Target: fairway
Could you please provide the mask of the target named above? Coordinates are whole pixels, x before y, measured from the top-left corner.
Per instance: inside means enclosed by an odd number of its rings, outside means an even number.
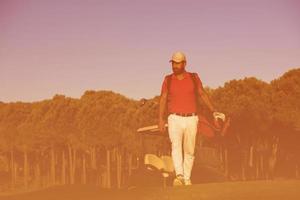
[[[290,180],[288,181],[263,181],[241,182],[235,182],[213,183],[181,187],[170,187],[164,188],[158,187],[136,188],[117,190],[106,190],[100,189],[94,186],[81,186],[77,185],[71,186],[59,186],[39,191],[15,195],[5,196],[0,196],[0,199],[11,200],[75,200],[118,199],[122,200],[129,199],[160,200],[160,199],[171,200],[187,199],[208,200],[234,200],[232,199],[241,200],[269,200],[283,199],[290,200],[300,200],[300,180]]]

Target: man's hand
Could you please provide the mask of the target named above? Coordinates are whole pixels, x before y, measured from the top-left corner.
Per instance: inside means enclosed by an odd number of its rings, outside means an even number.
[[[165,125],[165,121],[163,120],[159,120],[159,124],[158,127],[160,132],[163,133],[164,133],[166,129]]]

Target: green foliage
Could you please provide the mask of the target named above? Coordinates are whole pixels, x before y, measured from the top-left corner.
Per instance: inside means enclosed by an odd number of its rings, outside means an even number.
[[[85,92],[80,99],[75,99],[56,94],[52,99],[33,103],[6,103],[0,102],[0,148],[6,152],[11,148],[22,148],[25,144],[30,149],[47,149],[52,145],[59,146],[72,145],[72,147],[84,151],[93,146],[98,146],[109,149],[120,144],[133,151],[138,151],[140,147],[139,137],[136,133],[137,128],[157,124],[159,96],[149,99],[144,99],[142,103],[111,91],[90,91]],[[240,134],[243,138],[265,136],[278,134],[287,130],[296,132],[300,130],[300,69],[293,69],[269,84],[252,77],[239,80],[232,80],[217,89],[205,89],[218,109],[232,118],[231,131]]]

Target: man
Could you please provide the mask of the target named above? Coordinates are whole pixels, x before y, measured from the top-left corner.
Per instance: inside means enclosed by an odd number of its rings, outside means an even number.
[[[172,55],[171,61],[173,73],[165,77],[162,87],[161,92],[159,110],[159,131],[164,133],[166,120],[164,118],[166,112],[168,113],[167,117],[169,137],[171,142],[172,153],[172,158],[176,174],[176,177],[173,182],[173,185],[191,185],[191,172],[193,167],[195,143],[197,131],[198,117],[197,112],[196,93],[203,101],[207,105],[213,115],[215,110],[204,90],[200,79],[196,73],[193,81],[191,74],[185,70],[186,64],[186,58],[183,52],[177,52]],[[194,90],[194,82],[197,86],[197,91]],[[184,157],[182,154],[182,146],[183,148]]]

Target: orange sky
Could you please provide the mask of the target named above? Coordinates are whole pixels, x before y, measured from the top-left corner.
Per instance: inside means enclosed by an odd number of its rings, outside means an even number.
[[[143,97],[150,98],[159,94],[163,78],[167,73],[171,73],[171,68],[168,61],[174,51],[180,50],[186,53],[188,61],[187,71],[197,72],[205,85],[212,87],[222,86],[228,80],[254,76],[265,81],[269,81],[281,75],[291,68],[300,67],[300,1],[288,0],[268,0],[190,1],[167,0],[141,1],[70,1],[65,0],[55,1],[45,1],[31,0],[27,1],[3,0],[0,3],[0,101],[8,102],[20,100],[28,102],[51,98],[56,94],[64,94],[68,96],[79,98],[85,90],[112,90],[123,94],[128,97],[138,99]]]

